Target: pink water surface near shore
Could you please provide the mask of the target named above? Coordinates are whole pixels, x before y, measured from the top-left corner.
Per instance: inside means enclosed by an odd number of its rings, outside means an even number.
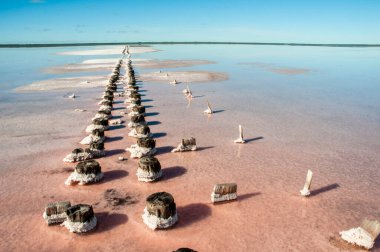
[[[99,160],[106,177],[102,183],[86,186],[66,187],[64,183],[74,165],[63,163],[62,158],[72,150],[85,135],[84,130],[97,110],[97,99],[101,94],[102,88],[78,91],[79,99],[71,100],[61,98],[67,91],[43,93],[9,94],[9,99],[0,103],[1,113],[1,165],[0,174],[1,188],[0,251],[46,250],[69,251],[97,250],[104,251],[172,251],[180,247],[190,247],[198,251],[337,251],[348,249],[344,243],[337,242],[339,231],[358,226],[363,218],[380,219],[380,186],[379,105],[375,98],[380,86],[373,84],[371,77],[364,77],[368,82],[357,88],[355,81],[361,75],[350,72],[354,64],[342,63],[344,71],[314,65],[302,60],[301,68],[313,68],[304,75],[282,75],[240,63],[250,61],[261,61],[262,49],[252,56],[245,55],[238,50],[229,56],[200,57],[208,48],[193,47],[196,59],[213,60],[220,63],[210,66],[201,66],[193,68],[216,70],[228,73],[231,79],[223,82],[189,84],[195,97],[189,105],[181,92],[185,85],[174,86],[156,83],[142,83],[143,105],[147,106],[147,119],[157,141],[158,155],[164,174],[162,181],[149,184],[138,182],[136,176],[137,160],[118,161],[118,155],[128,156],[123,150],[136,141],[127,136],[128,129],[121,127],[106,132],[108,156]],[[58,226],[49,227],[43,222],[42,213],[47,202],[69,200],[73,203],[87,203],[93,205],[99,224],[95,231],[86,235],[75,235]],[[159,191],[166,191],[174,195],[180,221],[174,228],[163,231],[152,231],[141,221],[147,195]],[[236,182],[238,186],[238,199],[231,203],[214,205],[210,203],[210,196],[214,183]],[[138,203],[114,209],[108,208],[102,192],[111,188],[130,194]],[[181,138],[195,136],[199,147],[198,152],[170,153],[171,149],[179,143]],[[167,47],[152,56],[163,59],[173,57],[171,51],[190,58],[187,47]],[[310,198],[303,198],[298,194],[304,183],[307,169],[313,170],[314,176]],[[238,123],[243,125],[248,143],[240,145],[232,143],[238,132]],[[271,47],[268,51],[269,58],[279,66],[288,65],[272,55],[281,49]],[[217,113],[210,116],[202,115],[208,99]],[[113,113],[116,117],[124,106],[122,99],[117,99]],[[329,54],[335,49],[311,49],[312,55]],[[337,55],[364,55],[359,52],[344,53],[338,50]],[[74,112],[75,108],[87,109],[86,113]],[[380,241],[376,242],[374,251],[380,251]],[[326,84],[329,79],[345,81]],[[336,59],[325,62],[334,66]]]

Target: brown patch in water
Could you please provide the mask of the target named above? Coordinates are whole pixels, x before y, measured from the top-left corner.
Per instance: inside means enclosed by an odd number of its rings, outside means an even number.
[[[103,194],[103,198],[105,199],[107,203],[106,207],[108,207],[115,210],[120,208],[120,206],[124,206],[133,204],[137,203],[137,200],[130,196],[126,193],[122,193],[118,191],[115,189],[107,189]]]
[[[74,168],[70,167],[62,167],[64,168],[60,168],[51,170],[45,170],[38,172],[36,172],[36,174],[49,175],[59,174],[66,173],[70,173],[74,171]]]

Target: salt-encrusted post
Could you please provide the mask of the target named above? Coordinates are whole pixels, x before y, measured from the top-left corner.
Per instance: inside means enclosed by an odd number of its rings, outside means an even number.
[[[160,163],[157,158],[156,158],[152,156],[144,156],[146,157],[142,157],[139,161],[138,167],[136,175],[137,175],[139,181],[150,182],[154,181],[158,179],[162,176],[162,172]]]
[[[48,203],[43,214],[43,218],[44,218],[48,225],[59,224],[64,222],[67,218],[66,210],[72,205],[69,201],[62,201],[60,202]]]
[[[81,185],[92,183],[95,183],[99,181],[103,178],[103,174],[101,171],[101,167],[99,163],[97,161],[93,160],[86,160],[88,161],[83,161],[78,163],[75,168],[74,172],[71,173],[69,177],[65,182],[66,185],[72,185],[78,183]]]
[[[178,217],[176,209],[176,205],[174,199],[172,195],[166,192],[160,192],[150,195],[146,200],[146,206],[144,210],[144,214],[142,216],[144,223],[150,228],[154,230],[158,228],[163,229],[168,228],[172,226],[178,221]]]
[[[214,202],[227,201],[231,200],[235,200],[237,197],[237,184],[235,183],[226,183],[224,184],[216,184],[211,195],[211,201]]]
[[[81,233],[87,232],[91,230],[96,227],[97,221],[97,220],[94,214],[92,206],[85,204],[80,204],[69,207],[66,212],[67,216],[67,220],[61,224],[66,227],[70,232]]]

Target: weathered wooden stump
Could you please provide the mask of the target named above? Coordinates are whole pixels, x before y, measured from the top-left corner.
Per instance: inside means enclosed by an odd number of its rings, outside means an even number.
[[[144,156],[146,157],[142,157],[139,161],[138,167],[136,175],[137,175],[139,181],[150,182],[154,181],[158,179],[162,176],[162,172],[160,163],[157,158],[156,158],[152,156]]]
[[[191,139],[182,139],[181,144],[178,145],[177,148],[174,149],[170,152],[178,152],[191,151],[195,151],[197,148],[196,143],[196,139],[193,137],[189,138]]]
[[[151,149],[155,148],[155,145],[156,141],[151,137],[147,137],[145,138],[141,138],[137,140],[137,145],[140,147],[144,148]]]
[[[79,185],[82,185],[91,183],[95,183],[99,181],[103,178],[103,174],[101,171],[101,167],[99,163],[97,161],[93,160],[88,160],[80,162],[76,165],[74,172],[71,173],[69,177],[65,182],[66,185],[71,185],[79,183]]]
[[[97,221],[97,220],[94,214],[92,206],[85,204],[80,204],[69,207],[66,212],[67,216],[67,220],[63,223],[64,226],[69,229],[70,232],[80,233],[87,232],[91,230],[96,227]]]
[[[112,107],[113,106],[113,102],[109,100],[101,100],[103,101],[99,102],[99,105],[103,105]]]
[[[142,216],[144,223],[150,228],[154,230],[158,228],[163,229],[168,228],[174,225],[178,220],[176,209],[176,205],[173,198],[171,194],[164,192],[159,192],[151,195],[146,199],[146,206],[144,210],[144,214]]]
[[[128,127],[131,128],[137,127],[139,125],[145,125],[147,124],[145,120],[145,118],[143,114],[138,114],[136,115],[137,114],[130,116],[130,122],[128,123]]]
[[[76,162],[86,160],[92,158],[92,154],[90,149],[86,148],[87,149],[77,148],[75,149],[62,160],[65,162]]]
[[[67,218],[66,210],[72,205],[69,201],[62,201],[60,202],[56,202],[47,204],[45,208],[45,212],[43,213],[43,217],[46,221],[48,225],[59,224],[64,222]]]
[[[144,106],[138,105],[140,106],[136,106],[131,109],[131,111],[136,113],[139,114],[144,114],[145,112],[145,106]]]
[[[92,120],[92,122],[94,125],[98,125],[107,126],[109,125],[108,120],[103,119],[99,118],[96,118]]]
[[[104,134],[104,129],[98,128],[100,129],[95,129],[90,133],[93,135],[98,137],[102,137],[106,136]]]
[[[76,166],[75,171],[80,174],[97,174],[101,173],[101,167],[99,163],[97,161],[93,160],[87,160],[89,161],[85,161],[79,162]]]
[[[138,125],[132,129],[131,132],[128,133],[128,137],[129,136],[137,138],[143,138],[150,137],[151,135],[149,126],[145,125]]]
[[[133,123],[141,123],[145,122],[145,118],[144,115],[140,114],[139,115],[135,115],[131,116],[130,121]]]
[[[140,158],[144,156],[154,155],[156,152],[157,151],[155,147],[155,141],[153,138],[149,137],[144,137],[146,138],[138,138],[137,140],[137,144],[132,145],[130,146],[132,147],[125,149],[131,153],[131,158]]]
[[[97,113],[101,114],[110,115],[111,115],[111,108],[100,108]]]
[[[235,183],[227,183],[223,184],[216,184],[211,195],[211,201],[214,202],[226,201],[233,200],[237,198],[237,184]]]

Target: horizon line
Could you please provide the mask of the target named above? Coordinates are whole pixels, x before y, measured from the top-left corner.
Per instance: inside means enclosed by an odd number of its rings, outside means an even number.
[[[357,44],[349,43],[345,44],[331,43],[297,43],[275,42],[210,42],[204,41],[182,42],[174,42],[164,41],[160,42],[146,41],[139,42],[91,42],[69,43],[3,43],[5,44],[0,43],[0,48],[8,48],[43,47],[56,47],[79,46],[86,46],[109,45],[139,45],[162,44],[207,44],[242,45],[266,45],[289,46],[309,46],[332,47],[380,47],[380,44]]]

